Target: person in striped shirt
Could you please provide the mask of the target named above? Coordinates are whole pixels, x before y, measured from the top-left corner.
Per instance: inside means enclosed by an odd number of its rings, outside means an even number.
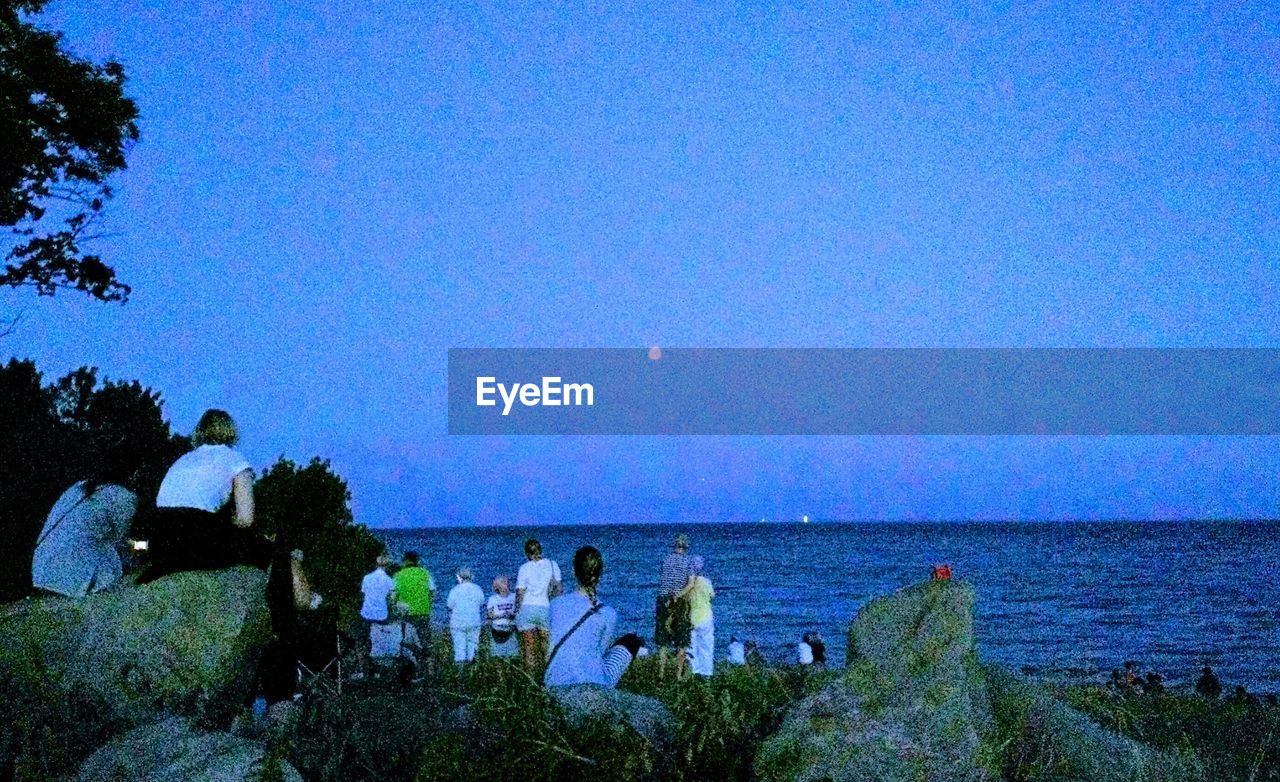
[[[655,644],[659,650],[659,678],[665,678],[668,650],[676,649],[676,679],[684,679],[686,664],[686,650],[690,644],[689,601],[680,594],[688,585],[693,575],[688,536],[679,533],[675,539],[672,553],[666,555],[661,565],[658,594],[655,611]]]

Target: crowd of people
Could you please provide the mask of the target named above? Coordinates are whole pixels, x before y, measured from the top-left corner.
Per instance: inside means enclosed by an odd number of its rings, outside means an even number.
[[[299,665],[308,655],[304,616],[324,606],[324,598],[310,586],[303,549],[261,534],[254,520],[253,473],[247,460],[235,449],[240,435],[232,418],[222,410],[208,410],[192,434],[193,448],[170,467],[160,485],[153,514],[138,520],[137,467],[107,452],[94,474],[68,488],[53,507],[39,535],[32,566],[32,585],[39,592],[78,598],[110,587],[124,576],[126,560],[137,557],[144,563],[136,578],[142,584],[176,572],[247,565],[268,571],[266,595],[274,636],[259,669],[261,688],[268,705],[291,700],[297,690]],[[544,555],[539,540],[526,539],[513,590],[508,574],[495,574],[487,596],[469,565],[458,567],[444,604],[455,665],[473,663],[483,646],[491,657],[516,659],[548,686],[591,684],[614,688],[632,662],[649,651],[636,632],[618,633],[618,613],[597,594],[606,563],[602,552],[590,544],[576,550],[571,567],[577,588],[566,594],[560,564]],[[395,563],[383,553],[361,582],[360,627],[354,639],[360,663],[354,676],[366,676],[374,667],[391,661],[410,680],[431,673],[432,610],[439,587],[416,551],[408,550]],[[690,553],[689,537],[680,533],[659,564],[653,635],[659,678],[712,677],[715,666],[715,590],[703,557]],[[1112,673],[1110,686],[1123,694],[1164,692],[1163,678],[1154,671],[1141,676],[1132,660]],[[827,649],[819,632],[807,631],[796,644],[794,662],[804,666],[825,666]],[[765,664],[759,644],[733,636],[726,647],[728,665]],[[1195,689],[1204,696],[1217,697],[1223,688],[1207,664]],[[1253,698],[1239,687],[1233,698]]]
[[[524,562],[518,568],[513,591],[507,574],[498,574],[491,580],[492,592],[486,597],[469,566],[459,567],[445,600],[454,664],[464,666],[474,661],[483,646],[493,658],[518,658],[535,675],[542,674],[547,686],[588,683],[614,687],[633,660],[649,652],[639,634],[617,632],[618,612],[604,603],[596,592],[605,567],[602,553],[591,545],[575,552],[572,569],[577,589],[566,595],[559,563],[544,556],[540,541],[530,538],[523,545]],[[660,678],[710,677],[714,672],[715,642],[714,585],[705,572],[705,558],[690,553],[688,536],[680,533],[659,565],[659,587],[655,602],[654,635]],[[382,555],[363,581],[362,635],[384,633],[383,627],[397,627],[416,615],[422,625],[428,625],[435,580],[419,564],[419,552],[405,551],[401,566]],[[826,662],[825,642],[817,631],[807,631],[796,644],[795,663],[822,668]],[[760,645],[733,637],[728,645],[726,662],[731,665],[766,664]],[[405,643],[399,647],[385,646],[385,655],[372,652],[364,657],[367,662],[421,661],[423,651],[417,643]],[[400,585],[406,573],[414,573],[416,602],[411,605]],[[428,638],[429,630],[420,626],[415,638]],[[394,637],[409,637],[398,629]]]
[[[310,586],[304,550],[263,534],[255,520],[252,466],[237,449],[240,434],[230,414],[214,409],[205,412],[192,435],[193,448],[170,465],[160,485],[152,513],[138,517],[137,467],[117,454],[103,453],[96,473],[70,487],[54,505],[39,536],[31,569],[35,592],[77,598],[109,588],[123,578],[128,561],[137,564],[136,583],[146,583],[176,572],[246,565],[268,571],[266,595],[274,636],[258,670],[262,693],[269,706],[292,699],[298,684],[298,668],[312,646],[303,617],[324,605],[324,598]],[[459,567],[444,602],[454,662],[463,666],[475,660],[483,641],[491,657],[518,659],[549,686],[585,683],[614,687],[634,659],[649,652],[638,633],[617,631],[618,614],[596,594],[606,561],[595,546],[579,547],[572,562],[576,590],[566,595],[559,563],[544,556],[539,540],[528,539],[513,587],[507,574],[495,575],[487,596],[469,566]],[[360,678],[382,663],[409,664],[409,679],[430,673],[433,605],[439,587],[416,551],[408,550],[395,563],[383,553],[361,581],[360,627],[354,638],[359,664],[354,675]],[[714,589],[703,557],[690,554],[688,537],[681,534],[661,562],[654,631],[661,677],[712,676],[715,644]],[[728,663],[739,665],[765,662],[758,645],[735,638],[729,644]],[[806,634],[796,648],[801,664],[822,665],[826,656],[817,634]]]

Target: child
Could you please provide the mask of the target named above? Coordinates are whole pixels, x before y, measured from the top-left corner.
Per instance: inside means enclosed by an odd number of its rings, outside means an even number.
[[[694,675],[709,676],[713,674],[714,628],[714,619],[712,609],[712,602],[714,591],[712,584],[702,573],[705,562],[701,556],[692,556],[690,563],[691,577],[688,584],[680,594],[688,599],[689,603],[691,634],[691,671]]]
[[[493,580],[492,585],[495,593],[488,598],[486,612],[490,625],[491,644],[490,652],[493,657],[514,658],[518,652],[518,642],[515,631],[516,597],[509,587],[509,582],[507,576],[498,576]]]

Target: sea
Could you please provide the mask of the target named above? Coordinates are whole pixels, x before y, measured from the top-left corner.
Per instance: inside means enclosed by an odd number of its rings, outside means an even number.
[[[1143,672],[1155,670],[1173,687],[1190,687],[1208,662],[1226,685],[1242,684],[1255,692],[1280,692],[1280,617],[1276,583],[1280,576],[1280,522],[983,522],[752,523],[448,528],[375,530],[393,555],[416,549],[444,592],[453,585],[456,569],[468,565],[487,592],[494,575],[515,577],[526,537],[539,538],[546,555],[561,564],[567,589],[573,588],[572,557],[579,545],[594,545],[602,551],[606,567],[598,595],[619,612],[619,628],[652,639],[654,603],[661,561],[679,532],[690,536],[691,552],[706,558],[706,574],[714,584],[717,661],[722,660],[731,636],[758,642],[770,661],[795,662],[795,646],[803,632],[817,630],[825,638],[830,663],[843,665],[847,622],[870,600],[929,577],[934,564],[950,563],[955,578],[970,582],[977,592],[976,639],[980,656],[1041,679],[1067,683],[1106,680],[1113,669],[1133,660]],[[437,621],[445,621],[442,596],[436,600]]]

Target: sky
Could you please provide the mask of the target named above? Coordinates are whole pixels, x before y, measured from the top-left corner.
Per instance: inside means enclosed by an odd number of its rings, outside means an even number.
[[[342,9],[331,3],[53,2],[41,18],[83,57],[119,59],[141,113],[141,137],[119,178],[100,250],[135,291],[125,307],[19,290],[0,292],[0,312],[23,315],[0,354],[33,358],[50,378],[82,365],[159,389],[175,428],[188,432],[206,407],[227,408],[242,427],[242,449],[255,465],[322,455],[351,483],[357,519],[372,526],[787,519],[1277,517],[1280,452],[1273,437],[452,437],[446,434],[446,349],[461,347],[1280,347],[1280,7],[1273,3],[994,3],[985,9],[957,3],[377,3]]]

